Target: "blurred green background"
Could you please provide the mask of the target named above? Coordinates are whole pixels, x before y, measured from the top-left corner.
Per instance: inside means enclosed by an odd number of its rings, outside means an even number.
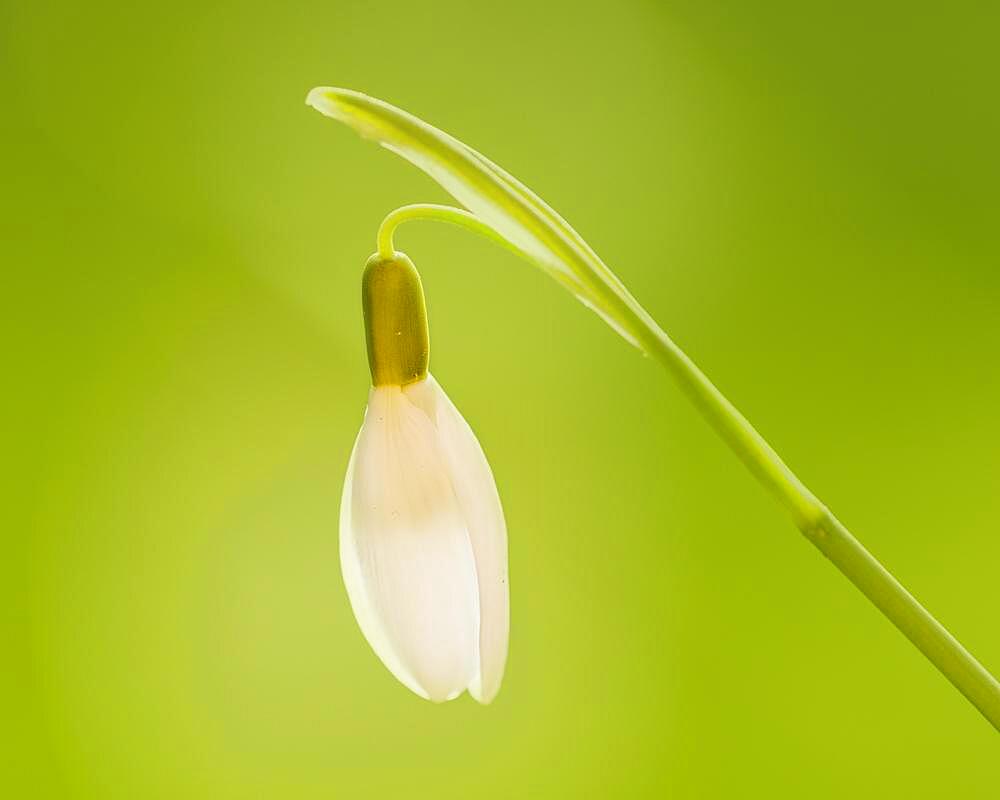
[[[652,312],[863,541],[994,671],[1000,669],[1000,469],[1000,298],[999,11],[996,3],[454,2],[259,2],[89,3],[5,0],[0,3],[3,172],[0,222],[6,356],[4,586],[4,796],[77,798],[996,797],[1000,773],[996,732],[803,538],[701,421],[662,373],[546,278],[503,251],[449,226],[407,226],[398,241],[420,266],[428,293],[435,373],[477,432],[494,467],[511,530],[512,634],[506,685],[491,708],[463,699],[436,708],[408,692],[380,665],[356,628],[340,578],[336,543],[339,491],[368,390],[358,280],[382,215],[400,203],[446,199],[426,177],[302,104],[314,84],[344,85],[384,97],[460,137],[526,181],[574,224]]]

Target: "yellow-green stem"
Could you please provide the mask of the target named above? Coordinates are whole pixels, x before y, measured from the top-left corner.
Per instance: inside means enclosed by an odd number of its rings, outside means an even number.
[[[736,454],[791,513],[799,529],[945,676],[987,719],[1000,732],[1000,684],[986,668],[970,654],[848,530],[794,474],[765,440],[686,355],[648,316],[648,336],[642,343],[674,376],[685,392]]]
[[[508,241],[487,224],[471,213],[467,211],[449,206],[434,204],[413,204],[398,208],[388,214],[380,226],[377,236],[377,248],[380,256],[387,259],[391,258],[395,252],[393,238],[394,230],[402,223],[413,220],[434,220],[459,226],[475,232],[508,249],[518,252]]]

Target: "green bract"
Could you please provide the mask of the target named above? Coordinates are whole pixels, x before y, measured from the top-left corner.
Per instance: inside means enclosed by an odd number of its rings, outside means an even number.
[[[462,142],[406,112],[380,100],[352,90],[319,86],[310,92],[305,102],[322,113],[348,125],[365,138],[373,140],[409,161],[426,173],[509,245],[556,279],[634,345],[640,346],[644,332],[641,318],[648,316],[619,280],[583,239],[564,219],[529,189],[508,173]]]

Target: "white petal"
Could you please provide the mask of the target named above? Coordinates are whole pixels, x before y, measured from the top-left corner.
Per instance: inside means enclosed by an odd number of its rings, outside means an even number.
[[[478,667],[479,595],[474,557],[463,514],[456,499],[448,468],[437,445],[438,434],[427,415],[408,400],[399,387],[381,387],[371,390],[367,413],[349,465],[341,511],[341,553],[342,571],[354,612],[369,643],[393,674],[415,692],[436,702],[454,698],[469,686]]]
[[[506,525],[492,472],[476,437],[464,419],[434,379],[429,375],[425,380],[406,386],[403,391],[418,406],[425,411],[437,428],[439,446],[449,471],[453,488],[466,523],[474,554],[479,587],[480,626],[479,631],[479,665],[468,691],[478,702],[489,703],[499,690],[507,658],[509,627],[509,593]]]

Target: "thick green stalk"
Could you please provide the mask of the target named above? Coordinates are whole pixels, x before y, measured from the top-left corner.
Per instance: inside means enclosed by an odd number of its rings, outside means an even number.
[[[624,324],[643,350],[663,364],[714,429],[771,494],[790,512],[799,529],[944,675],[1000,732],[1000,684],[878,561],[805,486],[747,420],[631,296],[624,292],[602,294],[610,313]],[[383,257],[393,254],[393,231],[400,223],[420,218],[457,224],[518,251],[508,240],[479,218],[466,211],[445,206],[422,204],[399,208],[386,217],[378,233],[378,247]]]
[[[650,353],[664,364],[706,418],[738,456],[791,513],[799,529],[945,676],[986,718],[1000,732],[1000,684],[981,663],[970,654],[847,529],[795,475],[753,427],[683,352],[652,320],[648,320],[650,336],[642,341]]]

